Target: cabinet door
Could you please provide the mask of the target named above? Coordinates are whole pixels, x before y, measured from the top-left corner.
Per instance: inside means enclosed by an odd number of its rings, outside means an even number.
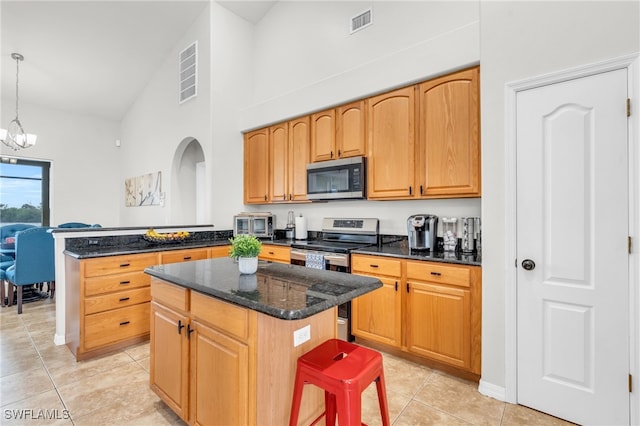
[[[166,404],[184,420],[188,422],[189,408],[188,394],[189,388],[189,341],[185,335],[188,320],[186,316],[162,306],[155,302],[151,302],[150,373],[150,386],[163,400]]]
[[[338,158],[335,149],[335,109],[329,110],[317,113],[311,115],[311,162],[316,162],[329,160]]]
[[[248,204],[253,203],[264,203],[268,202],[269,177],[269,156],[268,129],[261,129],[245,134],[244,151],[244,202]]]
[[[465,289],[412,281],[408,281],[409,293],[407,305],[407,348],[412,352],[453,366],[469,370],[471,366],[471,302],[470,291]]]
[[[420,189],[423,196],[480,196],[480,154],[479,131],[479,71],[476,67],[419,84],[420,96],[420,125],[419,148],[421,156],[420,177]]]
[[[352,333],[356,336],[397,347],[401,347],[401,308],[400,279],[376,276],[382,281],[383,287],[352,300],[352,313],[351,320]]]
[[[229,256],[229,251],[230,247],[229,245],[225,245],[223,246],[215,246],[210,248],[210,257],[213,258],[218,258],[225,257]]]
[[[191,386],[191,424],[208,425],[248,425],[250,421],[249,414],[249,351],[247,345],[229,337],[224,334],[197,321],[193,321],[192,325],[195,331],[191,336],[191,367],[193,372]]]
[[[342,106],[336,109],[336,135],[337,157],[342,158],[366,155],[366,126],[364,101],[359,101],[346,105]]]
[[[310,131],[309,128],[309,117],[304,117],[299,119],[291,121],[289,125],[289,175],[288,179],[289,185],[289,201],[303,201],[307,199],[307,187],[306,166],[309,161]]]
[[[288,195],[288,181],[288,157],[289,153],[288,144],[288,128],[287,123],[283,123],[269,127],[269,133],[270,157],[270,174],[271,196],[270,201],[275,202],[282,202],[287,201]]]
[[[394,199],[411,198],[415,196],[414,184],[415,180],[414,170],[415,156],[414,146],[415,130],[415,87],[411,86],[373,97],[368,100],[367,116],[368,126],[368,159],[367,173],[368,197],[374,199]]]

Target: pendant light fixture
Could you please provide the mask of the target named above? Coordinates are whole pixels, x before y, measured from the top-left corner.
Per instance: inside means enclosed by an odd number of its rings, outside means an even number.
[[[20,121],[18,113],[19,109],[19,63],[24,60],[23,54],[15,53],[11,54],[12,59],[16,60],[16,116],[9,124],[8,129],[0,129],[0,140],[7,146],[17,151],[18,149],[25,148],[35,145],[37,136],[34,134],[26,134]]]

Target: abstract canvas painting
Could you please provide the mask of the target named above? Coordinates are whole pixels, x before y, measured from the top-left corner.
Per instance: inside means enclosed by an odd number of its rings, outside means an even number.
[[[159,171],[156,173],[151,173],[131,178],[125,179],[125,203],[126,207],[160,205],[161,203],[161,195],[162,191],[161,184],[161,172]]]

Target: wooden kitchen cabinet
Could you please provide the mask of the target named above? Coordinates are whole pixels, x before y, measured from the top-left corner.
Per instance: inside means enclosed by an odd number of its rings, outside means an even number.
[[[400,347],[402,343],[401,306],[402,272],[402,261],[398,259],[392,259],[376,256],[353,254],[351,258],[351,266],[353,274],[372,276],[381,279],[383,287],[352,300],[351,330],[353,335],[366,339],[396,347]]]
[[[367,180],[367,193],[369,199],[402,199],[415,197],[415,126],[416,105],[415,86],[410,86],[372,97],[367,100],[367,111],[368,133],[367,147],[368,151]]]
[[[383,283],[384,287],[352,300],[352,333],[359,339],[383,344],[406,353],[423,358],[427,362],[435,362],[434,366],[445,366],[467,378],[479,377],[481,356],[481,267],[424,261],[417,261],[368,255],[353,254],[351,260],[353,274],[377,276]]]
[[[278,202],[306,201],[306,165],[309,159],[309,127],[308,116],[272,126],[269,129],[270,163],[269,162],[270,196],[269,202]]]
[[[209,258],[209,248],[195,248],[193,249],[186,249],[180,250],[164,251],[160,252],[160,264],[164,264],[181,262],[188,261],[200,260]]]
[[[223,245],[221,246],[214,246],[210,247],[210,258],[218,258],[225,257],[229,256],[229,253],[230,245]]]
[[[336,140],[335,130],[336,126],[334,109],[323,111],[310,115],[311,137],[311,162],[317,162],[337,159]]]
[[[269,202],[269,143],[268,128],[253,131],[244,135],[244,204],[263,204]]]
[[[150,386],[163,401],[187,423],[192,424],[248,425],[256,423],[256,362],[255,358],[256,336],[256,312],[239,307],[160,280],[153,279],[152,290],[152,325],[150,355]]]
[[[149,335],[150,295],[150,276],[143,272],[145,268],[159,263],[157,253],[136,254],[85,259],[66,258],[67,309],[65,315],[67,345],[78,361],[148,339]]]
[[[317,113],[311,115],[311,162],[317,162],[342,158],[366,155],[366,113],[364,99],[332,109]]]
[[[479,79],[479,66],[420,83],[419,88],[419,133],[418,148],[419,156],[418,191],[420,196],[432,198],[453,197],[480,197],[480,136]]]
[[[272,261],[282,263],[289,264],[291,260],[291,251],[290,247],[277,245],[267,244],[263,244],[261,251],[258,257],[262,260]]]
[[[406,303],[406,347],[409,352],[480,375],[480,326],[481,310],[480,267],[445,264],[433,262],[406,261],[406,270],[408,296]]]
[[[151,303],[150,386],[177,415],[184,420],[188,422],[189,410],[189,340],[185,338],[183,329],[188,323],[188,318],[185,312],[170,309],[155,301]]]

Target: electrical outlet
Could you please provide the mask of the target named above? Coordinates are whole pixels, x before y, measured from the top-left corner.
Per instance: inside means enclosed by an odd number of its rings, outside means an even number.
[[[306,326],[294,331],[293,335],[294,347],[296,347],[309,340],[310,340],[310,325]]]

